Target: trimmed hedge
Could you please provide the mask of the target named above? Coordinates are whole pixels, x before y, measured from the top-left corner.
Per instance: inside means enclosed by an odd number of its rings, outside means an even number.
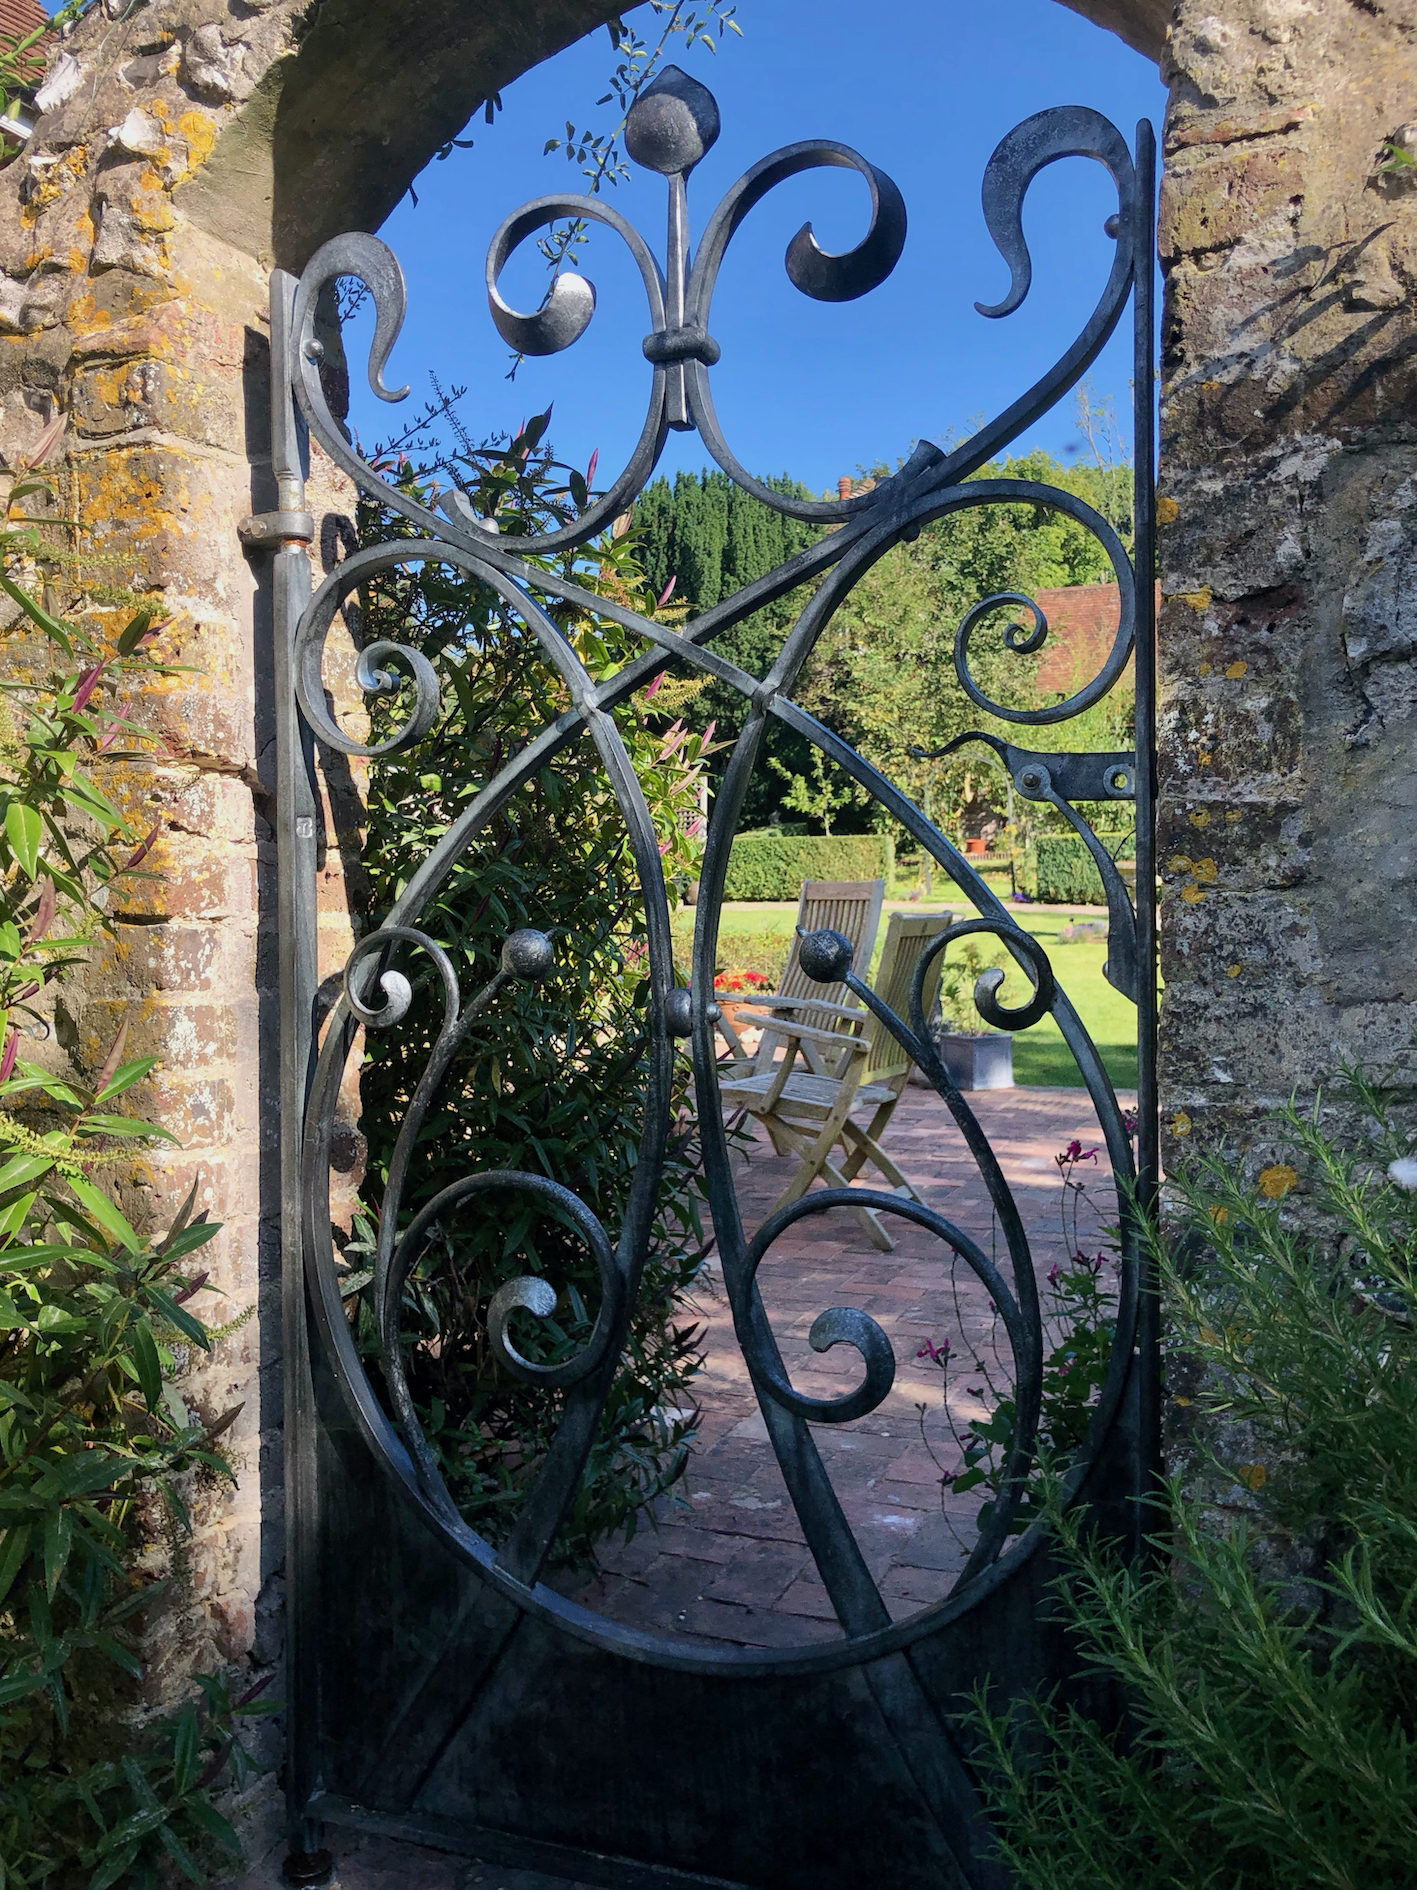
[[[890,835],[790,836],[762,832],[740,834],[732,843],[724,897],[729,900],[797,902],[805,880],[833,880],[856,881],[884,878],[889,886],[894,872],[894,843]]]
[[[1098,869],[1083,839],[1078,834],[1042,834],[1034,842],[1033,876],[1036,886],[1034,896],[1042,903],[1077,904],[1105,904],[1105,894]],[[1119,858],[1132,858],[1135,854],[1135,836],[1101,833],[1098,837],[1110,853]]]

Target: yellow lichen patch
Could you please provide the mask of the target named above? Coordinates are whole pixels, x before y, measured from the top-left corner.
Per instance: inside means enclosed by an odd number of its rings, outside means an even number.
[[[75,145],[53,164],[45,166],[36,179],[29,199],[20,212],[22,227],[33,228],[44,210],[68,192],[88,169],[88,151],[86,145]]]
[[[1237,660],[1226,669],[1225,676],[1231,680],[1237,680],[1243,677],[1248,671],[1248,663],[1243,660]]]
[[[1212,590],[1207,586],[1193,592],[1185,592],[1173,594],[1178,601],[1183,602],[1199,613],[1203,613],[1209,606],[1212,600]]]
[[[1168,496],[1162,496],[1157,498],[1156,509],[1156,516],[1159,523],[1164,524],[1171,524],[1179,515],[1179,507],[1176,501]]]
[[[1205,889],[1193,883],[1183,888],[1182,897],[1185,902],[1193,906],[1203,902],[1207,895]]]
[[[1229,823],[1237,823],[1243,818],[1242,811],[1233,809],[1226,810],[1224,818]]]
[[[1170,1125],[1172,1133],[1180,1138],[1190,1135],[1192,1128],[1192,1120],[1186,1112],[1182,1111],[1174,1116]]]
[[[208,161],[215,147],[218,131],[215,121],[206,113],[194,110],[182,114],[176,126],[189,145],[189,163],[182,177],[189,177]]]
[[[113,326],[112,313],[99,307],[92,292],[78,296],[70,303],[66,316],[67,324],[76,335],[85,336]]]
[[[1229,1208],[1223,1205],[1213,1205],[1210,1210],[1210,1217],[1215,1225],[1227,1225],[1229,1218]]]
[[[1211,816],[1205,808],[1191,810],[1189,818],[1192,825],[1198,828],[1203,828],[1209,824]]]
[[[1264,1464],[1247,1464],[1238,1466],[1237,1477],[1243,1486],[1256,1492],[1263,1488],[1267,1480],[1267,1472]]]
[[[1212,858],[1207,857],[1194,863],[1192,870],[1196,879],[1200,882],[1205,884],[1214,883],[1218,876],[1216,864]]]
[[[1268,1167],[1259,1174],[1258,1183],[1261,1193],[1271,1199],[1280,1200],[1298,1184],[1299,1176],[1296,1170],[1288,1164],[1280,1163]]]
[[[1208,676],[1211,672],[1212,666],[1207,662],[1202,662],[1199,667],[1199,674],[1203,677]]]
[[[1198,765],[1207,766],[1211,764],[1213,760],[1213,754],[1209,751],[1199,751],[1197,758]]]
[[[1191,862],[1189,858],[1178,854],[1168,862],[1168,870],[1175,873],[1185,873],[1191,870]]]
[[[1228,978],[1233,979],[1241,977],[1243,968],[1241,964],[1237,963],[1228,967],[1226,974]]]

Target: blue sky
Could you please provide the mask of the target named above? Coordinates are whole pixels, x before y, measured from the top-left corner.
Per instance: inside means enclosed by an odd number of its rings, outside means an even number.
[[[861,466],[897,460],[918,437],[968,430],[1020,394],[1071,340],[1095,302],[1111,257],[1102,226],[1116,199],[1103,167],[1078,159],[1051,166],[1032,185],[1024,221],[1035,263],[1034,287],[1022,310],[999,322],[979,317],[973,303],[1001,298],[1008,275],[983,226],[978,188],[995,143],[1020,120],[1052,104],[1090,104],[1131,134],[1141,116],[1159,125],[1166,98],[1154,65],[1052,0],[894,0],[877,37],[859,0],[739,0],[744,37],[726,37],[716,58],[700,47],[673,57],[716,93],[724,122],[719,142],[689,180],[692,230],[701,231],[724,188],[775,146],[818,135],[853,145],[901,186],[911,219],[904,255],[889,281],[854,304],[816,304],[791,287],[781,264],[788,239],[809,219],[825,249],[848,249],[865,231],[867,192],[853,173],[820,170],[787,181],[753,211],[735,238],[720,278],[711,327],[724,352],[712,377],[727,439],[750,470],[789,473],[821,491]],[[582,467],[599,448],[598,486],[607,485],[639,436],[651,372],[639,348],[647,327],[643,289],[618,237],[598,229],[579,265],[600,296],[591,329],[564,355],[526,362],[510,384],[507,351],[489,320],[482,277],[487,242],[505,213],[537,194],[581,187],[577,168],[542,147],[567,121],[610,128],[613,107],[595,107],[615,60],[603,29],[511,85],[494,127],[470,126],[474,147],[432,163],[383,228],[409,279],[409,317],[385,379],[415,390],[401,408],[375,401],[363,379],[364,332],[350,336],[354,422],[366,447],[389,434],[430,391],[428,373],[469,389],[461,413],[477,439],[555,403],[551,435],[560,457]],[[608,195],[662,253],[665,191],[661,177],[639,172]],[[1091,384],[1125,415],[1130,396],[1130,339],[1125,323],[1093,370]],[[515,307],[536,308],[547,279],[531,240],[507,268],[502,288]],[[1070,401],[1024,440],[1062,454],[1079,445]],[[707,457],[695,434],[671,434],[660,469],[698,469]],[[648,37],[654,20],[643,6],[626,15]]]

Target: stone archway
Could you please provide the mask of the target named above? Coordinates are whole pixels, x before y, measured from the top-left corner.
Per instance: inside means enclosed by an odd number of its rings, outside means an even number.
[[[1403,142],[1417,75],[1416,0],[1137,0],[1063,0],[1161,63],[1171,88],[1161,242],[1167,278],[1163,371],[1162,856],[1168,885],[1163,1080],[1174,1134],[1248,1131],[1268,1102],[1326,1076],[1341,1051],[1379,1058],[1410,1039],[1417,996],[1400,942],[1414,902],[1410,577],[1417,557],[1413,472],[1417,191],[1382,161],[1387,140]],[[268,504],[264,384],[267,268],[298,265],[335,228],[377,226],[418,170],[487,94],[611,15],[607,0],[329,1],[323,6],[153,0],[116,22],[98,10],[67,40],[27,154],[0,176],[0,453],[13,464],[58,405],[72,417],[62,472],[84,551],[121,562],[135,584],[166,594],[194,679],[155,706],[171,750],[148,784],[165,823],[154,879],[126,915],[125,952],[71,993],[77,1057],[96,1064],[126,1006],[134,1050],[163,1058],[161,1112],[187,1145],[142,1184],[156,1197],[183,1192],[199,1169],[213,1214],[226,1223],[217,1266],[233,1312],[257,1303],[272,1274],[275,1199],[262,1185],[262,1089],[271,1085],[271,956],[262,939],[258,878],[269,869],[261,592],[235,537],[239,518]],[[278,1315],[231,1340],[197,1394],[215,1410],[246,1401],[233,1439],[249,1471],[234,1504],[203,1516],[196,1552],[199,1605],[168,1668],[278,1654],[279,1477],[248,1474],[279,1459]]]

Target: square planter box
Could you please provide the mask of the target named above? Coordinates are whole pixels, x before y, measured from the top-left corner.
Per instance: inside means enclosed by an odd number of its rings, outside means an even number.
[[[989,1032],[964,1034],[942,1033],[935,1039],[943,1061],[951,1077],[961,1090],[993,1089],[1014,1086],[1012,1057],[1014,1037],[1006,1033]]]

